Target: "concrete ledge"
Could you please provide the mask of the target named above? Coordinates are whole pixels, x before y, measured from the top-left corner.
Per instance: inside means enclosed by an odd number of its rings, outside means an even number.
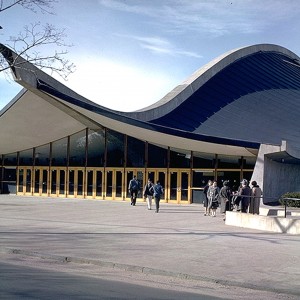
[[[284,209],[285,208],[274,208],[260,207],[259,211],[261,216],[277,216],[284,217],[285,212]],[[300,217],[300,213],[299,209],[293,211],[293,210],[290,209],[292,208],[288,208],[287,212],[287,216],[296,217]]]
[[[256,229],[264,231],[268,231],[281,233],[296,234],[300,234],[300,220],[298,219],[286,218],[274,216],[274,217],[270,216],[256,215],[244,213],[228,211],[226,213],[226,219],[225,224],[228,225],[246,228]]]

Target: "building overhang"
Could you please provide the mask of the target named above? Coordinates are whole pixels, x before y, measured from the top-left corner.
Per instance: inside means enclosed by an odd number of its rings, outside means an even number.
[[[286,141],[282,141],[281,148],[280,146],[280,151],[276,151],[265,154],[265,158],[266,157],[271,160],[279,163],[290,164],[294,164],[299,165],[300,163],[300,149],[291,143],[289,143]]]
[[[29,63],[25,62],[26,68],[12,68],[16,82],[26,88],[16,96],[0,113],[0,154],[6,154],[33,148],[54,141],[88,128],[95,130],[105,127],[136,138],[165,147],[169,147],[191,151],[242,156],[256,156],[260,144],[251,142],[197,134],[163,126],[135,119],[92,102],[79,95]]]

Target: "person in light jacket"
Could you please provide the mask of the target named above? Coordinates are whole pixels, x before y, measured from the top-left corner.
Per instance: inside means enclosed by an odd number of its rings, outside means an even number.
[[[204,200],[203,204],[205,209],[204,216],[209,216],[210,214],[209,202],[208,195],[208,190],[211,185],[212,185],[213,181],[211,180],[210,179],[205,187],[204,186],[203,192],[205,197]]]
[[[209,205],[209,209],[211,209],[211,215],[212,217],[216,217],[216,211],[219,205],[218,202],[218,198],[220,189],[219,188],[216,181],[213,181],[213,184],[209,187],[208,192]]]
[[[262,191],[260,187],[259,186],[256,181],[252,181],[251,183],[252,187],[252,190],[250,202],[249,213],[256,214],[260,215],[259,214],[259,210],[262,193]]]
[[[148,210],[151,210],[152,206],[153,191],[152,186],[153,188],[153,184],[151,180],[152,179],[148,179],[148,181],[146,185],[144,187],[143,193],[145,200],[146,198]]]

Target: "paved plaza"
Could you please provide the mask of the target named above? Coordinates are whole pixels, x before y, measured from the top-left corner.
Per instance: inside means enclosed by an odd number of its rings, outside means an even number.
[[[162,203],[160,212],[155,214],[155,210],[148,210],[145,202],[139,202],[133,207],[126,201],[81,200],[77,199],[21,197],[11,195],[0,195],[0,254],[12,252],[58,259],[63,259],[79,263],[89,262],[94,264],[152,274],[180,277],[216,282],[226,285],[280,292],[300,296],[300,236],[268,232],[225,225],[221,214],[215,218],[204,216],[203,206],[199,204],[185,205],[168,204]]]

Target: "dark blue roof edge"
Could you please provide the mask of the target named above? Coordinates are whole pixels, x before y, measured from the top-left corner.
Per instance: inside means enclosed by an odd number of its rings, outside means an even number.
[[[259,149],[260,143],[229,139],[225,138],[203,135],[175,129],[167,127],[154,124],[149,122],[145,122],[121,115],[104,109],[96,105],[91,104],[67,95],[59,91],[42,80],[38,80],[37,87],[39,90],[61,99],[69,103],[93,112],[115,120],[146,129],[166,134],[185,138],[193,140],[226,145],[249,148],[255,149]]]

